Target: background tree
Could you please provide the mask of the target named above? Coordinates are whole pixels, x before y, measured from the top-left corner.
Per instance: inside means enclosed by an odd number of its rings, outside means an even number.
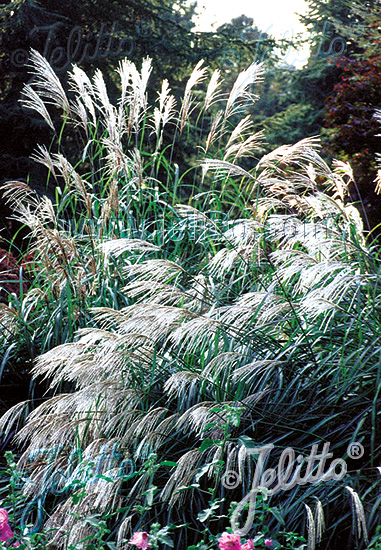
[[[336,32],[333,22],[335,16],[345,19],[347,11],[342,5],[336,13],[335,0],[326,3],[322,1],[310,0],[308,14],[300,19],[308,27],[311,52],[306,65],[299,70],[292,66],[279,64],[271,71],[265,75],[265,81],[261,90],[261,98],[253,110],[253,114],[259,125],[265,126],[268,152],[275,147],[297,141],[308,136],[319,135],[324,122],[325,99],[332,91],[339,77],[341,71],[334,65],[328,64],[328,59],[347,49],[346,41]],[[301,45],[301,41],[295,40],[293,46],[297,47]]]
[[[243,14],[218,27],[217,32],[221,37],[225,37],[229,48],[228,52],[231,56],[231,60],[235,60],[239,67],[244,65],[244,67],[253,62],[264,62],[267,67],[273,66],[277,59],[275,52],[277,44],[274,38],[259,29],[254,23],[254,19]],[[229,57],[225,54],[226,68],[228,68]],[[233,68],[236,72],[237,65]]]
[[[379,150],[380,138],[376,136],[378,129],[374,116],[375,109],[380,106],[380,63],[381,35],[379,2],[370,1],[360,2],[348,2],[340,0],[310,0],[307,14],[300,19],[308,28],[311,51],[307,64],[301,69],[296,70],[291,67],[278,67],[266,75],[260,100],[253,109],[259,125],[264,126],[269,150],[277,146],[297,141],[307,136],[321,135],[326,161],[333,155],[343,160],[350,160],[359,189],[351,189],[352,199],[357,201],[368,229],[379,223],[380,200],[374,192],[376,172],[374,163],[375,153]]]
[[[332,94],[327,101],[325,116],[327,130],[323,133],[326,146],[332,154],[350,162],[353,168],[357,189],[352,189],[352,198],[359,201],[369,229],[379,225],[380,199],[375,193],[375,181],[377,172],[376,155],[380,150],[381,140],[379,132],[379,125],[375,117],[375,111],[381,103],[381,61],[379,55],[362,60],[342,58],[335,63],[343,69],[343,73]]]
[[[344,160],[349,160],[353,168],[358,188],[352,190],[352,197],[358,201],[367,225],[368,229],[376,228],[380,222],[381,200],[375,191],[377,174],[376,155],[380,150],[381,141],[379,133],[379,125],[375,118],[375,113],[381,104],[381,28],[378,2],[352,2],[350,8],[350,24],[337,23],[337,27],[352,48],[346,55],[336,59],[335,65],[341,70],[339,79],[326,103],[325,118],[325,129],[322,133],[326,147],[333,154]],[[381,231],[377,228],[375,234]]]

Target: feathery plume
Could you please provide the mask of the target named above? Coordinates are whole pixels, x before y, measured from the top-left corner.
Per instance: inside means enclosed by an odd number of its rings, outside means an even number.
[[[23,87],[22,94],[25,98],[20,100],[20,101],[24,107],[35,111],[40,114],[45,121],[54,132],[55,130],[51,117],[43,101],[36,91],[28,84]]]
[[[204,103],[204,110],[207,111],[210,106],[214,104],[217,99],[218,99],[219,95],[218,89],[219,89],[222,83],[220,70],[216,69],[213,73],[208,85]]]
[[[358,493],[348,486],[345,487],[349,492],[351,496],[353,523],[354,528],[357,527],[357,533],[359,538],[363,538],[364,542],[368,545],[369,541],[364,510],[364,509],[359,496]]]
[[[201,59],[193,70],[189,79],[186,85],[185,91],[179,115],[180,129],[180,135],[184,128],[187,119],[195,107],[194,102],[194,98],[192,95],[192,89],[198,84],[206,78],[207,71],[206,67],[202,68],[204,61]]]
[[[225,110],[225,119],[229,118],[237,109],[237,105],[235,106],[238,99],[242,98],[245,100],[253,101],[256,96],[249,92],[251,85],[259,81],[264,71],[262,64],[252,63],[248,68],[240,73],[237,78],[229,95]]]
[[[54,105],[63,110],[66,115],[70,115],[71,111],[69,101],[59,79],[49,63],[38,51],[31,49],[29,66],[31,67],[34,78],[32,84],[38,88],[38,95],[49,100]]]
[[[206,141],[205,150],[205,154],[206,154],[210,147],[221,135],[222,130],[221,123],[223,119],[223,114],[225,113],[221,110],[219,110],[215,115],[213,118],[210,131],[209,132]]]

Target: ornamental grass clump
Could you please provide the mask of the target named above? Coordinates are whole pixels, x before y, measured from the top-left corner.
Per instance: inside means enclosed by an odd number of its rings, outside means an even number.
[[[240,74],[227,98],[220,94],[221,76],[215,71],[203,96],[199,88],[206,83],[208,72],[200,62],[189,79],[181,105],[177,105],[165,80],[153,110],[146,94],[151,62],[145,59],[140,73],[127,59],[119,68],[121,96],[116,106],[110,102],[101,72],[91,80],[76,66],[71,73],[72,90],[69,98],[37,52],[32,57],[37,78],[33,93],[26,87],[26,105],[38,111],[51,124],[50,103],[63,109],[63,132],[74,126],[84,140],[77,163],[69,162],[61,151],[39,146],[34,159],[45,164],[56,183],[56,202],[36,196],[25,184],[8,182],[5,189],[19,219],[30,228],[35,261],[39,264],[35,285],[27,291],[22,304],[11,303],[0,319],[21,339],[20,327],[32,327],[36,356],[33,372],[35,381],[48,383],[49,395],[18,427],[16,440],[24,449],[17,466],[26,473],[22,491],[31,503],[46,510],[38,527],[51,534],[51,543],[58,548],[74,547],[91,534],[94,527],[85,517],[110,518],[110,536],[120,550],[126,548],[134,533],[146,533],[153,520],[177,526],[176,547],[185,548],[226,530],[235,505],[249,494],[256,466],[249,448],[273,444],[274,468],[286,446],[307,457],[312,446],[329,442],[334,457],[348,461],[348,472],[343,479],[300,484],[267,498],[265,489],[246,538],[258,532],[305,531],[310,549],[322,540],[364,546],[379,518],[379,394],[381,370],[380,311],[380,272],[377,251],[367,245],[358,210],[346,202],[352,175],[349,165],[337,161],[331,169],[319,155],[316,137],[281,147],[257,160],[260,141],[242,107],[253,98],[251,87],[263,70],[255,64]],[[195,150],[196,167],[192,176],[171,163],[183,141],[192,136],[194,119],[210,124],[209,132],[202,128],[204,158]],[[20,403],[0,420],[5,435],[23,418],[26,404]],[[364,445],[364,455],[357,462],[348,460],[348,447],[355,441]],[[226,488],[225,473],[239,473],[239,484]],[[329,509],[323,533],[323,509]]]

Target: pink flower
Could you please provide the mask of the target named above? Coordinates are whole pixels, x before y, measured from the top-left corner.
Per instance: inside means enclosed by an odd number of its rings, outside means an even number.
[[[241,550],[254,550],[254,543],[253,539],[249,539],[245,544],[241,545]]]
[[[0,509],[0,530],[6,525],[8,524],[9,517],[6,509]],[[3,540],[2,538],[1,540]]]
[[[133,544],[137,546],[140,549],[145,550],[150,547],[150,545],[148,541],[148,533],[146,532],[135,532],[132,538],[129,542],[129,544]]]
[[[14,536],[13,532],[8,523],[9,518],[8,513],[6,509],[0,509],[0,541],[6,542]],[[16,547],[20,546],[20,542],[15,542],[12,547]]]
[[[240,540],[240,536],[236,534],[232,534],[225,532],[223,532],[221,536],[218,540],[219,544],[219,548],[222,550],[239,550],[241,549]]]
[[[272,546],[272,539],[265,539],[264,544],[265,542],[265,546],[269,547]]]
[[[8,523],[4,525],[3,526],[0,530],[0,541],[7,541],[13,537],[13,533],[12,530],[8,524]]]

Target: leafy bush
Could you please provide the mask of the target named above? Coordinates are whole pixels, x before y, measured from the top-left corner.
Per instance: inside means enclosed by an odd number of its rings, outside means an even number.
[[[360,202],[363,208],[364,216],[368,223],[368,229],[376,229],[376,234],[380,234],[379,220],[380,198],[375,194],[376,188],[375,184],[376,170],[375,155],[380,149],[380,142],[379,125],[374,113],[381,103],[381,71],[380,56],[373,56],[362,60],[342,58],[336,60],[336,66],[342,69],[343,73],[332,94],[328,99],[325,114],[326,128],[324,132],[326,145],[334,155],[339,155],[342,160],[350,159],[354,172],[357,185],[352,191],[351,196]]]

